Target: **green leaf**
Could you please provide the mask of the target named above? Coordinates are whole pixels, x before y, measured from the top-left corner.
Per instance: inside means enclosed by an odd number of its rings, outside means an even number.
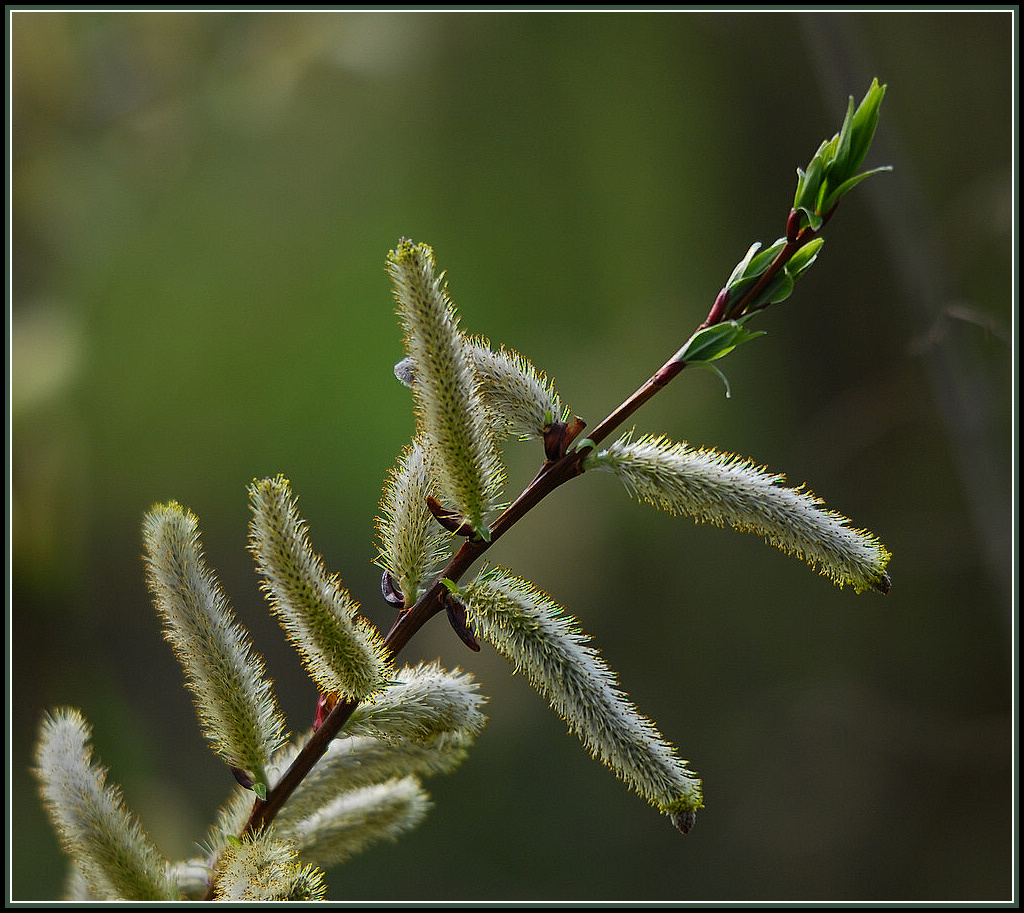
[[[850,169],[852,130],[854,111],[854,101],[852,95],[848,100],[847,112],[835,145],[833,160],[828,170],[831,173],[836,174],[849,173]]]
[[[746,276],[748,268],[756,253],[761,246],[761,242],[754,242],[741,260],[735,267],[726,284],[726,289],[732,289],[734,285]]]
[[[887,87],[879,84],[876,77],[853,117],[850,159],[850,171],[855,171],[862,163],[870,147],[878,122],[881,103],[884,97]]]
[[[764,331],[754,332],[747,331],[743,324],[749,316],[736,320],[725,321],[700,330],[693,335],[683,348],[679,350],[673,360],[689,365],[698,364],[705,364],[725,356],[736,347],[764,334]]]
[[[847,180],[829,194],[822,204],[821,208],[823,212],[827,212],[831,210],[839,200],[864,179],[876,173],[892,171],[892,166],[881,166],[855,176]]]
[[[794,282],[788,271],[783,270],[772,279],[759,296],[752,307],[766,306],[786,300],[793,293]]]
[[[823,220],[817,211],[817,204],[824,178],[825,166],[824,157],[830,146],[830,141],[825,141],[821,145],[809,164],[806,171],[798,170],[798,181],[797,188],[794,198],[793,208],[804,213],[808,220],[810,227],[816,231],[820,228]]]
[[[745,276],[754,277],[760,277],[768,268],[785,246],[788,241],[784,238],[780,238],[772,245],[751,259],[745,271]]]
[[[695,369],[703,369],[711,371],[717,375],[725,387],[726,394],[726,398],[731,398],[731,386],[725,373],[712,362],[706,362],[693,365]]]
[[[824,238],[814,238],[797,251],[790,259],[785,268],[786,272],[795,280],[814,263],[818,253],[824,244]]]
[[[755,242],[749,249],[745,256],[735,267],[725,288],[731,301],[740,301],[756,284],[760,278],[770,267],[787,244],[786,238],[780,238],[769,247],[757,254],[761,242]],[[764,295],[760,295],[756,302],[767,302],[768,300]]]

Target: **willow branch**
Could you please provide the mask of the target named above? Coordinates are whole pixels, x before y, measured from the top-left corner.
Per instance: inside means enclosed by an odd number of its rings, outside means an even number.
[[[583,446],[568,450],[556,459],[545,462],[534,479],[490,527],[490,540],[468,538],[437,576],[433,583],[413,606],[402,610],[385,639],[385,645],[393,659],[433,616],[443,611],[442,598],[447,591],[441,580],[459,581],[476,561],[502,536],[558,487],[583,473],[582,462],[591,447],[603,441],[672,380],[686,367],[685,362],[670,359],[591,431]],[[267,826],[338,735],[358,704],[354,701],[339,701],[297,755],[278,783],[268,793],[266,801],[257,799],[244,832],[253,832]],[[802,247],[818,233],[804,227],[780,252],[758,283],[729,310],[729,314],[740,314],[792,257]],[[724,312],[715,316],[714,309],[697,330],[727,318]]]

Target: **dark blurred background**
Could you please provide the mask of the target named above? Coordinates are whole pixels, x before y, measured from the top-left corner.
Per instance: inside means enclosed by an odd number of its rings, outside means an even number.
[[[207,557],[265,659],[293,731],[308,727],[316,695],[263,603],[246,546],[249,480],[280,472],[290,478],[317,547],[381,628],[391,624],[372,561],[380,483],[413,429],[409,394],[391,375],[402,350],[383,258],[402,235],[433,245],[466,330],[518,349],[554,378],[564,400],[593,426],[683,344],[750,243],[782,235],[799,167],[837,130],[849,95],[860,100],[874,75],[889,86],[869,166],[892,163],[843,202],[818,262],[791,299],[757,320],[769,335],[723,361],[733,397],[710,372],[687,372],[636,416],[636,428],[748,456],[812,490],[891,549],[892,595],[853,594],[750,536],[673,519],[630,501],[610,476],[586,477],[560,490],[491,552],[576,614],[633,699],[704,777],[707,806],[687,839],[589,757],[542,700],[489,649],[471,655],[440,617],[413,640],[403,660],[435,659],[473,671],[489,696],[490,723],[462,769],[426,782],[436,805],[422,827],[327,874],[333,900],[996,900],[1010,897],[1013,867],[1011,549],[1013,27],[1012,13],[185,13],[12,13],[12,307],[11,893],[17,901],[59,897],[67,869],[28,770],[43,709],[75,705],[94,726],[94,750],[166,855],[191,857],[233,780],[205,745],[144,585],[139,522],[152,503],[176,498],[199,515]],[[543,456],[536,445],[510,447],[510,484],[525,485]]]

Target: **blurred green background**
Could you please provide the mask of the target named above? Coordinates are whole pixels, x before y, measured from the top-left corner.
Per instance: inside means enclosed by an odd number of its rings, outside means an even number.
[[[290,478],[316,545],[381,628],[391,624],[372,561],[380,483],[413,429],[409,394],[391,375],[402,349],[383,258],[402,235],[433,245],[466,329],[521,351],[554,379],[565,401],[593,427],[685,341],[750,243],[782,235],[798,167],[838,128],[848,96],[862,97],[874,75],[890,86],[869,165],[894,164],[843,201],[818,262],[790,300],[757,320],[770,334],[724,361],[733,397],[710,372],[687,372],[636,416],[636,428],[748,456],[810,488],[893,551],[891,596],[854,595],[752,537],[673,519],[631,502],[610,476],[586,477],[560,490],[491,552],[577,614],[634,700],[704,777],[707,806],[687,839],[588,756],[541,699],[490,650],[469,654],[440,617],[402,655],[472,670],[489,696],[489,726],[458,772],[426,783],[437,804],[422,827],[327,874],[333,900],[992,900],[1010,897],[1012,873],[1011,413],[1013,20],[1010,13],[186,13],[12,13],[12,498],[10,893],[16,901],[58,898],[66,869],[28,769],[43,709],[72,704],[94,725],[94,750],[168,857],[191,856],[233,780],[207,749],[144,586],[139,522],[152,503],[176,498],[200,516],[207,556],[266,661],[294,731],[308,726],[316,696],[264,605],[246,548],[249,480],[280,471]],[[511,483],[526,484],[542,456],[534,444],[509,449]]]

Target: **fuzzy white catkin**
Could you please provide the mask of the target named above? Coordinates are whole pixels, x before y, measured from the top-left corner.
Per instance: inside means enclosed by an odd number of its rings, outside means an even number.
[[[482,337],[467,337],[467,355],[475,370],[479,392],[495,430],[525,439],[543,437],[545,428],[549,422],[566,420],[571,411],[562,405],[561,400],[552,383],[522,355],[503,346],[497,351],[492,350],[488,341]],[[413,387],[416,377],[416,371],[411,357],[407,356],[394,366],[395,376],[407,387]]]
[[[781,486],[782,475],[770,473],[743,458],[706,449],[695,450],[661,437],[646,436],[633,442],[625,438],[587,459],[585,468],[609,470],[619,477],[633,497],[676,515],[689,515],[699,521],[755,533],[783,551],[801,558],[840,585],[852,584],[857,592],[871,587],[886,592],[889,582],[885,569],[891,554],[870,533],[850,528],[848,519],[823,507],[823,502],[808,491]]]
[[[388,474],[380,507],[381,513],[377,521],[380,565],[388,572],[400,591],[406,606],[413,605],[421,593],[422,583],[439,565],[445,554],[445,544],[453,538],[439,526],[427,506],[427,497],[436,494],[427,463],[427,446],[417,437],[402,453],[396,465]]]
[[[452,772],[466,757],[473,740],[457,733],[446,733],[426,742],[385,740],[369,736],[342,737],[333,741],[325,754],[283,807],[274,824],[281,835],[308,841],[299,835],[308,833],[311,826],[306,822],[315,815],[323,823],[323,812],[342,796],[395,779],[411,776],[422,777]],[[239,833],[252,811],[252,793],[238,788],[218,813],[217,820],[208,837],[211,846],[217,847],[223,844],[225,834]],[[273,760],[272,771],[283,772],[294,758],[300,745],[292,745]]]
[[[564,420],[568,414],[552,384],[524,356],[503,347],[497,351],[491,349],[486,339],[473,337],[468,340],[469,358],[476,372],[483,401],[491,415],[494,426],[509,434],[523,438],[542,439],[546,425],[551,422]]]
[[[504,481],[504,469],[495,446],[487,412],[480,395],[465,336],[458,330],[458,318],[448,297],[442,275],[437,275],[432,249],[403,239],[387,258],[397,309],[405,334],[406,349],[416,379],[412,386],[417,405],[419,427],[430,450],[429,457],[445,506],[459,512],[482,538],[488,536],[484,516],[494,507]]]
[[[341,863],[373,843],[383,840],[392,840],[421,823],[431,805],[428,795],[414,777],[407,776],[343,793],[332,798],[311,815],[290,827],[290,836],[303,858],[325,868]]]
[[[344,730],[346,735],[372,735],[382,739],[418,743],[428,742],[446,733],[459,733],[468,740],[475,739],[486,723],[486,716],[479,710],[486,700],[472,676],[457,669],[450,672],[441,668],[437,662],[400,669],[396,682],[355,709]]]
[[[390,661],[382,638],[374,627],[359,615],[359,608],[336,576],[328,575],[309,541],[306,525],[300,516],[287,479],[280,476],[252,483],[249,489],[253,514],[250,529],[250,545],[274,611],[322,692],[336,693],[360,700],[383,687],[390,669]]]
[[[205,566],[196,517],[175,502],[154,507],[145,517],[143,529],[149,587],[164,624],[164,634],[185,670],[188,686],[193,691],[202,733],[229,765],[253,775],[258,782],[266,783],[262,768],[284,740],[284,721],[276,703],[270,682],[265,678],[263,660],[253,651],[246,632],[235,621],[229,603],[213,573]]]
[[[106,784],[106,770],[92,763],[89,743],[91,734],[88,725],[77,711],[63,707],[44,718],[36,751],[36,773],[40,780],[44,802],[66,852],[71,856],[80,879],[87,883],[89,898],[101,900],[178,900],[178,893],[170,877],[168,865],[143,831],[136,818],[125,809],[118,788]]]
[[[496,649],[526,675],[532,686],[544,696],[592,755],[610,767],[630,788],[674,819],[703,806],[701,784],[649,720],[642,716],[617,686],[616,677],[578,629],[575,619],[527,582],[496,569],[482,575],[459,594],[477,634],[492,643]],[[685,818],[684,833],[692,823],[692,815]]]
[[[339,738],[333,740],[324,755],[281,810],[275,824],[286,837],[306,819],[344,793],[408,775],[423,777],[453,771],[463,760],[487,720],[480,708],[486,701],[472,675],[459,670],[447,671],[434,662],[397,670],[395,682],[356,709]],[[219,845],[223,834],[239,832],[252,809],[252,794],[239,788],[221,812],[210,837],[212,845]],[[291,764],[306,739],[288,745],[274,756],[266,769],[273,784]]]

